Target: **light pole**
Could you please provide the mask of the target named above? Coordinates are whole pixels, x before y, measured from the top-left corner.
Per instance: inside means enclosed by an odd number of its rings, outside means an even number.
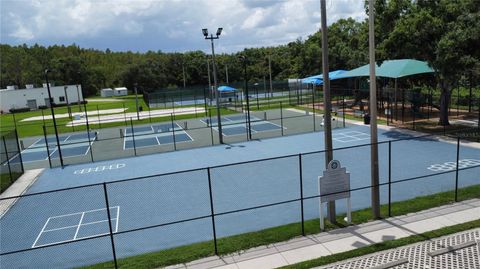
[[[248,60],[246,56],[242,55],[238,57],[243,61],[244,67],[244,71],[245,89],[246,99],[247,111],[248,129],[248,135],[250,140],[252,139],[251,134],[251,123],[250,114],[249,99],[248,86],[247,67],[247,62]]]
[[[48,74],[50,71],[49,69],[45,69],[45,71],[44,71],[47,88],[49,99],[54,128],[56,139],[59,154],[60,162],[62,169],[64,165],[63,160],[60,144],[58,133],[55,116],[54,113],[53,103],[53,99],[51,95],[50,87],[48,78]],[[47,144],[48,142],[48,140],[44,142]]]
[[[370,125],[371,149],[371,195],[372,213],[375,219],[380,219],[380,205],[379,182],[379,174],[377,134],[377,107],[376,88],[375,61],[374,20],[374,0],[369,0],[369,48],[370,82],[370,98],[369,102],[370,118],[371,118]]]
[[[219,35],[220,36],[223,29],[224,28],[218,28],[216,34],[216,36],[213,36],[213,34],[208,35],[208,29],[204,28],[206,29],[202,29],[202,32],[205,38],[205,39],[209,39],[211,41],[212,57],[213,70],[214,84],[214,88],[216,101],[217,117],[217,124],[219,135],[219,143],[223,145],[223,135],[222,130],[221,117],[219,99],[219,94],[217,86],[217,81],[216,66],[215,59],[214,44],[213,40],[215,39],[219,39]]]

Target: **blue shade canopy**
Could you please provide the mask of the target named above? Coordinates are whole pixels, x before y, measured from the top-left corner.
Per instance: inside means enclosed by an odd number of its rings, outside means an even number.
[[[431,68],[430,68],[426,62],[416,60],[412,59],[401,59],[399,60],[388,60],[383,62],[380,67],[377,64],[375,70],[376,76],[381,77],[395,78],[399,78],[412,75],[426,73],[432,73],[435,71]],[[369,76],[369,64],[362,66],[344,73],[339,76],[339,78],[362,77]]]
[[[238,91],[238,90],[232,87],[228,86],[219,86],[218,89],[218,91],[222,93],[226,93]]]
[[[322,85],[323,83],[323,74],[319,74],[321,75],[317,75],[309,77],[302,79],[302,83],[312,83],[316,85]],[[340,75],[348,71],[344,70],[337,70],[335,71],[329,72],[329,79],[332,80],[338,79],[341,78]]]

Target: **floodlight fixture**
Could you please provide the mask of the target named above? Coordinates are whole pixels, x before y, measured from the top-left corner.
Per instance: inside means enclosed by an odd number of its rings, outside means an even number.
[[[205,29],[202,29],[203,34],[206,38],[208,35],[208,29],[204,28]]]
[[[220,36],[223,29],[224,28],[218,28],[216,34],[216,36]]]

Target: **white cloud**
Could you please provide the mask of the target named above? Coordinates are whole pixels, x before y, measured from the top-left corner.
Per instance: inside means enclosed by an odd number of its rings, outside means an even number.
[[[67,44],[76,43],[89,47],[127,49],[144,51],[149,49],[166,51],[193,50],[201,49],[207,51],[209,47],[202,38],[201,29],[205,27],[214,32],[217,27],[224,27],[219,43],[219,52],[237,51],[247,47],[269,46],[288,43],[299,37],[304,38],[318,30],[320,23],[319,0],[149,0],[36,0],[30,1],[2,0],[0,12],[2,43],[15,44],[26,42],[44,44],[51,42]],[[365,18],[362,0],[327,0],[327,14],[329,23],[341,18],[352,17],[358,20]]]

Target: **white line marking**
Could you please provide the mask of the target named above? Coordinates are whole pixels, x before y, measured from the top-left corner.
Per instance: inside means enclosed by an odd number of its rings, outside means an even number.
[[[83,212],[80,219],[79,223],[78,223],[77,227],[73,240],[75,240],[77,236],[81,225],[85,214],[85,212]]]
[[[41,235],[46,227],[50,219],[51,218],[48,218],[39,234],[38,235],[32,246],[32,248],[34,248]]]
[[[35,241],[32,246],[32,248],[36,248],[36,247],[52,245],[61,243],[74,241],[79,239],[88,238],[99,236],[108,234],[109,233],[96,234],[96,235],[81,237],[77,237],[78,235],[79,227],[104,222],[108,222],[108,219],[97,221],[83,223],[83,218],[86,213],[102,211],[108,209],[104,208],[99,208],[101,209],[97,209],[80,212],[49,217],[45,223]],[[62,241],[59,241],[47,244],[37,245],[37,243],[42,234],[49,232],[67,229],[77,227],[77,229],[74,238]],[[46,230],[45,229],[51,219],[64,217],[76,215],[80,215],[78,214],[82,214],[79,224],[71,226],[68,226]],[[114,206],[109,209],[113,209],[117,208],[117,214],[116,218],[110,218],[116,221],[116,228],[115,232],[119,231],[118,230],[119,206]]]
[[[118,232],[119,218],[119,206],[117,206],[117,215],[115,219],[116,219],[116,224],[115,233]]]

